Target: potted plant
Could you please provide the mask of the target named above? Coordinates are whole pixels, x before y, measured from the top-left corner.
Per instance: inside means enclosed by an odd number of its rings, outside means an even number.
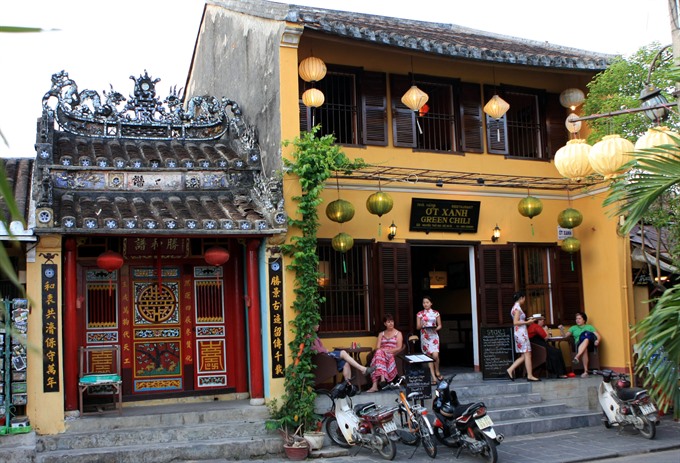
[[[305,431],[304,436],[305,440],[309,443],[310,450],[320,450],[323,446],[325,438],[325,433],[321,430],[323,421],[318,421],[316,425],[314,430]]]

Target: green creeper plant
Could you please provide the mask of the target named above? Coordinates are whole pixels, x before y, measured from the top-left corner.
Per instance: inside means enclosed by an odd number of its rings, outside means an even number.
[[[289,226],[298,230],[302,233],[290,237],[290,241],[282,246],[283,253],[292,258],[288,268],[295,273],[295,300],[291,304],[296,316],[290,323],[295,338],[288,344],[294,357],[287,367],[284,382],[285,394],[272,410],[273,421],[268,422],[268,428],[277,427],[288,432],[301,428],[302,432],[316,430],[316,425],[320,418],[314,412],[315,393],[311,346],[317,336],[315,328],[320,322],[319,304],[324,301],[319,292],[318,280],[321,276],[318,270],[317,237],[319,226],[318,208],[322,202],[321,195],[326,183],[336,171],[353,171],[366,165],[362,159],[350,160],[335,143],[334,135],[316,136],[320,127],[316,126],[309,132],[304,132],[292,142],[283,141],[284,147],[292,144],[294,148],[290,159],[283,159],[287,174],[297,177],[302,193],[292,198],[297,204],[296,216],[288,219]]]

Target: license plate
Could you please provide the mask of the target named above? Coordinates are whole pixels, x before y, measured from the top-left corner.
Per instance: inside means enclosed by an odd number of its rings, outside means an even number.
[[[644,404],[640,405],[640,407],[641,412],[645,415],[650,414],[656,412],[656,409],[654,405],[652,404]]]
[[[493,422],[491,418],[487,415],[475,420],[477,425],[480,429],[484,429],[493,426]]]
[[[389,433],[397,431],[397,427],[396,423],[392,420],[384,423],[383,422],[383,427],[387,434],[388,433]]]

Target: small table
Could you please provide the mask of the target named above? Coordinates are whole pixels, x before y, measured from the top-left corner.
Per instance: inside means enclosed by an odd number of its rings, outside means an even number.
[[[370,347],[358,347],[354,348],[350,347],[334,347],[333,349],[336,351],[344,350],[350,355],[359,363],[363,365],[361,358],[361,354],[370,352],[374,349]]]

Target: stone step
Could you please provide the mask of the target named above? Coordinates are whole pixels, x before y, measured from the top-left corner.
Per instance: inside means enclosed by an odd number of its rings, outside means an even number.
[[[497,433],[502,433],[505,437],[516,436],[525,436],[533,434],[549,432],[561,430],[601,425],[601,412],[594,412],[576,409],[572,409],[556,415],[533,417],[528,419],[522,418],[497,422],[494,419],[494,428]]]
[[[38,452],[34,463],[62,463],[66,461],[70,463],[168,463],[180,461],[223,460],[249,460],[280,455],[282,450],[281,439],[275,435],[258,438],[231,438],[211,440],[194,440],[188,446],[186,442],[172,442],[160,443],[154,442],[124,447],[103,447],[95,449],[77,449],[61,450],[43,453]]]
[[[34,463],[35,457],[36,433],[33,431],[29,433],[11,435],[4,435],[0,436],[0,460],[4,463]]]

